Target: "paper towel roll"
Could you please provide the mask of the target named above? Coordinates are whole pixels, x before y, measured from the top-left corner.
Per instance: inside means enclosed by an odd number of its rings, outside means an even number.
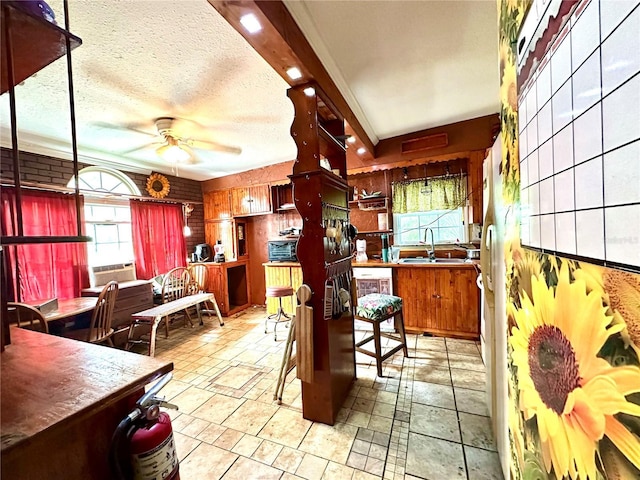
[[[378,230],[383,231],[389,230],[388,229],[388,217],[387,213],[379,213],[378,216]]]

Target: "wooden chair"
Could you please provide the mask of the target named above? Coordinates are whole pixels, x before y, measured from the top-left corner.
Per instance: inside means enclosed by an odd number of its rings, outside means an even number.
[[[190,273],[186,267],[176,267],[168,272],[163,278],[161,294],[162,303],[167,303],[181,298],[194,292],[194,287]],[[194,326],[189,313],[185,308],[184,312],[185,326],[187,321],[192,328]],[[171,316],[166,316],[164,320],[166,337],[169,338],[169,321]]]
[[[87,342],[92,343],[101,343],[105,342],[110,346],[114,346],[113,342],[111,338],[114,333],[114,329],[111,326],[114,308],[119,288],[117,281],[111,281],[103,287],[96,303],[92,316],[89,329],[82,329],[72,330],[64,333],[65,337]]]
[[[212,293],[207,291],[208,275],[208,269],[205,263],[192,263],[188,269],[191,275],[193,284],[195,287],[196,293]],[[210,317],[213,311],[218,318],[220,326],[223,326],[224,324],[217,302],[214,295],[213,301],[203,301],[204,310],[199,310],[206,312]],[[213,308],[212,310],[206,306],[208,302]]]
[[[7,302],[9,323],[17,325],[18,327],[48,333],[48,325],[42,313],[37,309],[27,304],[14,302]]]

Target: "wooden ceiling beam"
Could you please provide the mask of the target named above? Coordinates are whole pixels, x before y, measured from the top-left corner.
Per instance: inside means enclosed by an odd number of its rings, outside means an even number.
[[[315,82],[334,103],[366,150],[373,156],[375,150],[375,146],[318,57],[282,1],[278,0],[269,1],[251,0],[207,0],[211,5],[229,22],[279,75],[292,87],[311,82]],[[241,17],[252,12],[263,27],[259,32],[252,34],[247,31],[240,22]],[[295,66],[302,72],[302,78],[295,80],[290,79],[286,72],[290,68]]]

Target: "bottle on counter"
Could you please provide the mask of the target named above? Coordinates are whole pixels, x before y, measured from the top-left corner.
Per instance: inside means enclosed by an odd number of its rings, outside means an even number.
[[[389,261],[389,249],[388,236],[387,234],[383,234],[381,235],[382,245],[382,259],[383,263],[388,263]]]

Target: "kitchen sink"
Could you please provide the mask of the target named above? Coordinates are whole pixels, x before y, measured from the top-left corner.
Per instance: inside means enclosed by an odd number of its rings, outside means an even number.
[[[437,263],[442,264],[440,263],[450,264],[465,263],[465,259],[457,258],[437,258],[433,260],[425,257],[414,257],[410,258],[406,258],[400,259],[399,263],[406,264],[422,264]]]

